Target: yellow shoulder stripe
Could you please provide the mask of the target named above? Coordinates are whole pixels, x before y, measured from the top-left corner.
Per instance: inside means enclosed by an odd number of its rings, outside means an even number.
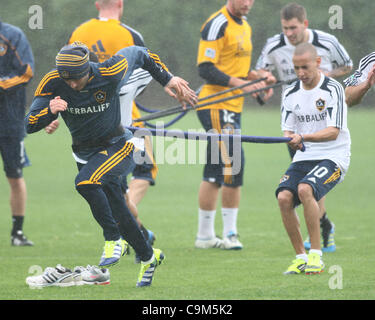
[[[112,66],[108,67],[100,67],[99,69],[102,75],[105,76],[109,76],[117,74],[124,70],[127,70],[128,64],[126,59],[124,58]]]
[[[40,82],[36,90],[34,95],[36,96],[43,95],[47,95],[52,93],[43,93],[42,95],[42,91],[46,84],[51,80],[59,77],[59,73],[56,71],[52,71],[48,73],[44,76],[44,77]]]

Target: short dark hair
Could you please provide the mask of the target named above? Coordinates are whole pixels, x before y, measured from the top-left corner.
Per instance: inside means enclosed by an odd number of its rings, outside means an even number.
[[[281,19],[286,20],[290,20],[296,17],[299,22],[303,22],[307,18],[306,9],[302,6],[296,3],[290,3],[286,5],[281,9]]]
[[[308,42],[305,42],[298,44],[295,49],[294,54],[295,55],[297,56],[302,55],[308,52],[311,56],[312,58],[316,58],[317,56],[317,51],[315,47],[315,46]]]

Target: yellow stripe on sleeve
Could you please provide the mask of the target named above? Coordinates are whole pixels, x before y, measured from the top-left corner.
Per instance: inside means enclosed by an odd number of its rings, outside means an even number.
[[[52,71],[48,73],[47,73],[40,82],[36,90],[34,95],[36,96],[49,95],[53,93],[42,93],[43,90],[46,84],[51,80],[59,77],[59,73],[56,71]]]

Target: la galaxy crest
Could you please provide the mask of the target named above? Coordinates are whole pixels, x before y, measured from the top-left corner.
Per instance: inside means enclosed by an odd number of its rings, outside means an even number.
[[[106,92],[105,92],[101,90],[98,91],[94,93],[94,97],[97,102],[101,104],[105,102],[106,100]]]
[[[324,101],[322,98],[319,98],[316,102],[316,108],[320,111],[324,110],[324,109],[326,105],[325,99]]]
[[[8,48],[7,44],[6,44],[2,42],[0,42],[0,56],[4,56],[6,53]]]
[[[288,180],[289,180],[290,176],[288,175],[283,175],[281,179],[280,180],[280,184]]]

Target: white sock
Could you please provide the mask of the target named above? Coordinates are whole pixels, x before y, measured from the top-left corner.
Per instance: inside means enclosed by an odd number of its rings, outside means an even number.
[[[154,261],[155,257],[155,255],[153,254],[150,260],[146,261],[142,261],[142,263],[146,265],[152,263]]]
[[[320,250],[315,249],[311,249],[310,248],[309,253],[315,253],[319,254],[320,257],[322,257],[322,251]]]
[[[237,224],[238,208],[221,208],[223,223],[223,237],[227,236],[230,232],[231,233],[237,234]]]
[[[202,239],[211,239],[215,237],[216,238],[214,224],[215,226],[215,220],[216,210],[208,211],[210,210],[203,210],[199,208],[198,217],[198,229],[197,238]]]
[[[300,254],[296,255],[297,260],[298,259],[303,259],[307,264],[308,258],[306,253],[302,254]]]

